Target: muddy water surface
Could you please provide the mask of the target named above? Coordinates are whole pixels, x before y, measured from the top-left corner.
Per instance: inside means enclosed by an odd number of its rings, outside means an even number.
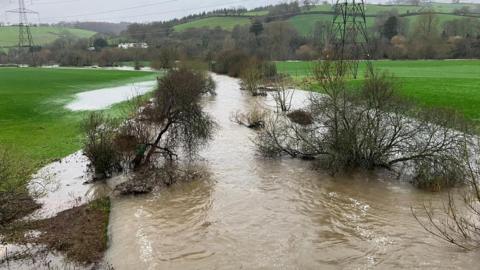
[[[386,175],[378,174],[358,174],[333,178],[327,174],[312,170],[310,163],[291,159],[269,160],[257,156],[252,141],[254,132],[231,122],[231,112],[246,111],[262,98],[254,99],[241,92],[237,80],[221,76],[215,76],[218,86],[218,95],[206,101],[206,107],[219,124],[215,139],[202,154],[212,176],[207,180],[182,184],[149,196],[120,198],[114,199],[110,225],[111,245],[106,258],[117,269],[373,269],[478,269],[478,253],[468,253],[437,240],[424,231],[413,218],[410,208],[431,200],[438,200],[438,196],[416,190],[406,183],[401,183]]]

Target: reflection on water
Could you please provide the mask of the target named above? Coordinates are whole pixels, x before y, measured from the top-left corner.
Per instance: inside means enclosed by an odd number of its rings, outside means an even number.
[[[427,200],[437,200],[442,195],[434,195],[416,190],[406,183],[400,183],[387,175],[359,173],[333,178],[325,173],[312,170],[311,163],[292,159],[270,160],[257,156],[252,142],[253,132],[230,121],[231,112],[245,111],[261,98],[255,99],[240,91],[237,80],[222,76],[215,76],[218,86],[218,96],[205,102],[207,109],[216,119],[220,126],[215,139],[202,155],[208,164],[211,172],[210,179],[178,185],[149,196],[118,198],[114,199],[110,225],[111,245],[106,258],[117,269],[370,269],[476,269],[476,253],[464,252],[437,240],[424,231],[411,214],[410,207],[420,204]],[[296,103],[302,103],[298,99],[306,97],[304,93],[298,93]]]

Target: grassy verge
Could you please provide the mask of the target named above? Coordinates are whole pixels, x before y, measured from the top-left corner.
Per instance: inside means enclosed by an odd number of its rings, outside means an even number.
[[[465,115],[467,119],[475,121],[480,121],[480,60],[418,60],[414,61],[377,61],[373,63],[377,69],[387,71],[392,74],[396,78],[401,94],[405,97],[425,106],[453,109]],[[308,79],[311,75],[311,69],[314,62],[300,62],[278,62],[277,67],[279,72],[289,74],[300,84]],[[319,91],[318,86],[313,83],[308,90]],[[364,73],[365,66],[362,64],[359,75]],[[357,81],[362,80],[361,76]],[[305,87],[304,83],[301,87]]]
[[[34,69],[0,68],[0,129],[0,144],[12,146],[20,153],[36,164],[40,165],[55,159],[61,158],[81,148],[81,139],[79,125],[86,112],[72,112],[63,107],[73,99],[76,93],[107,87],[117,86],[136,81],[150,80],[156,77],[154,73],[105,70],[69,69]],[[121,105],[116,105],[110,111],[119,113]]]

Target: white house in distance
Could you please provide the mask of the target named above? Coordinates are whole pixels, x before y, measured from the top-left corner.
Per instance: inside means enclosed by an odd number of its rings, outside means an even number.
[[[143,42],[144,43],[122,43],[118,44],[118,48],[125,49],[135,48],[148,49],[149,47],[147,43]]]

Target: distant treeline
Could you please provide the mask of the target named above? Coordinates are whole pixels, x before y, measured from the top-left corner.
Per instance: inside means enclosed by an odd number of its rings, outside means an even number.
[[[328,51],[332,24],[329,20],[315,22],[310,35],[301,35],[285,17],[306,8],[295,2],[287,4],[282,4],[261,9],[268,12],[266,16],[253,17],[248,25],[239,25],[228,31],[221,28],[194,28],[183,31],[174,31],[174,25],[203,16],[233,14],[244,14],[246,9],[224,9],[190,16],[176,20],[143,24],[135,23],[130,25],[119,35],[98,35],[93,39],[83,40],[67,36],[62,37],[52,44],[40,49],[35,53],[38,63],[58,63],[62,65],[86,65],[97,64],[106,66],[127,61],[151,61],[156,66],[167,66],[179,59],[195,59],[210,63],[223,61],[222,57],[243,55],[264,61],[289,60],[313,60],[321,58]],[[369,24],[367,30],[371,57],[375,59],[434,59],[457,58],[480,58],[480,20],[476,18],[462,17],[446,21],[432,9],[424,9],[421,14],[407,18],[394,9],[378,13],[373,22]],[[14,49],[8,53],[0,53],[0,63],[12,63],[21,58],[26,61],[32,57],[27,53],[18,55]],[[115,47],[120,42],[148,43],[149,49],[133,49],[124,50]]]

